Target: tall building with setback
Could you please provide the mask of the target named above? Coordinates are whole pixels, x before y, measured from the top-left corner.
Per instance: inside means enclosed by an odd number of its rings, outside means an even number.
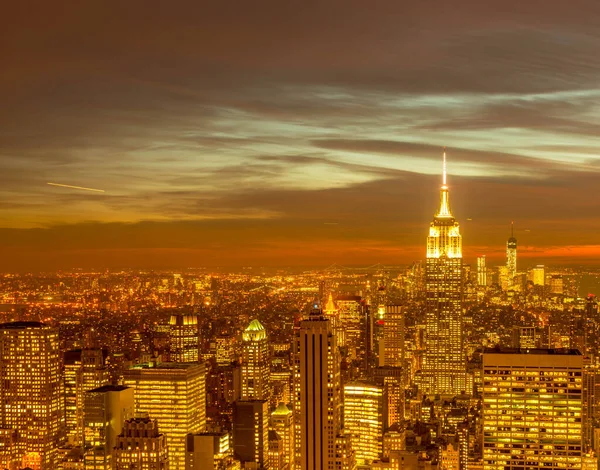
[[[271,418],[270,427],[275,431],[282,441],[283,452],[283,467],[292,470],[295,468],[294,455],[294,426],[293,413],[284,403],[280,403],[278,407],[271,413]]]
[[[197,315],[185,314],[175,314],[170,316],[169,327],[170,351],[170,357],[172,362],[198,362],[199,358],[199,342],[198,319]]]
[[[582,464],[582,388],[583,356],[576,350],[548,349],[485,349],[483,356],[483,470],[529,470],[553,468],[566,469],[580,469]]]
[[[384,415],[384,409],[383,386],[364,382],[353,382],[344,385],[344,421],[345,431],[351,435],[352,447],[355,453],[356,461],[360,464],[369,464],[382,457],[383,447]]]
[[[466,362],[463,349],[463,316],[462,311],[463,295],[462,240],[458,223],[452,214],[450,207],[446,171],[446,155],[444,151],[443,180],[440,196],[440,206],[430,226],[427,245],[426,286],[426,348],[423,360],[423,380],[424,390],[428,395],[445,394],[459,394],[466,389]]]
[[[243,400],[268,400],[270,396],[270,368],[268,339],[266,331],[262,324],[257,319],[253,319],[242,334],[242,389],[241,394]]]
[[[124,422],[122,433],[117,437],[114,452],[114,470],[169,470],[173,468],[169,463],[169,458],[167,446],[167,440],[164,433],[159,432],[157,421],[146,417],[144,418],[133,418]]]
[[[110,375],[105,363],[107,353],[105,349],[84,349],[69,350],[64,353],[64,391],[65,413],[66,436],[69,444],[79,446],[83,444],[84,414],[84,407],[85,393],[89,390],[103,386],[110,382]]]
[[[517,241],[514,235],[514,223],[511,223],[511,236],[507,242],[507,260],[506,264],[508,280],[511,287],[514,283],[517,272]]]
[[[186,470],[226,470],[239,468],[239,461],[233,461],[233,454],[230,442],[230,435],[225,432],[219,432],[217,433],[210,433],[188,434],[186,442]]]
[[[57,449],[61,441],[64,424],[64,404],[62,394],[62,383],[60,369],[58,330],[38,322],[13,322],[0,324],[0,429],[12,431],[12,459],[18,462],[18,468],[29,467],[42,470],[55,470],[57,462]]]
[[[296,437],[297,457],[296,467],[305,470],[332,470],[336,468],[336,444],[342,428],[342,397],[340,367],[340,359],[335,336],[332,332],[330,321],[316,308],[307,319],[301,321],[297,335],[295,348],[298,379],[296,383],[294,411],[297,429]]]
[[[268,449],[269,413],[268,401],[264,400],[240,400],[235,402],[233,422],[233,436],[234,454],[235,458],[246,464],[255,464],[258,469],[269,469]]]
[[[169,470],[185,470],[185,441],[187,433],[197,433],[205,431],[206,421],[206,373],[204,364],[188,363],[160,363],[158,364],[145,364],[133,367],[124,372],[124,384],[134,389],[135,403],[135,410],[137,414],[146,414],[152,419],[157,419],[159,433],[166,434],[169,451]]]
[[[114,465],[112,460],[113,450],[116,444],[117,437],[121,432],[125,421],[134,417],[134,396],[133,389],[122,385],[105,385],[85,392],[84,407],[84,461],[86,470],[112,470]]]

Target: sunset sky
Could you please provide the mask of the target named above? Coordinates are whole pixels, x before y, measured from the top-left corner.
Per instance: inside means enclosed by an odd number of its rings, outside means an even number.
[[[348,265],[409,263],[425,257],[425,239],[439,196],[442,148],[447,145],[451,204],[462,230],[466,263],[483,254],[500,263],[514,219],[522,265],[600,263],[600,1],[519,0],[489,1],[377,0],[267,1],[226,1],[12,2],[0,20],[0,271],[120,267],[166,268],[204,266],[324,266],[335,262]],[[48,182],[102,189],[104,193],[50,186]]]

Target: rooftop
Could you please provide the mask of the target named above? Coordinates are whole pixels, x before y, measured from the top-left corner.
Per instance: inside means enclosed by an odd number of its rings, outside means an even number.
[[[0,329],[18,329],[37,328],[41,328],[46,326],[44,323],[31,321],[19,321],[15,322],[4,323],[0,324]]]
[[[485,348],[484,351],[485,354],[520,354],[543,355],[560,355],[581,356],[581,352],[577,349],[559,348],[552,348],[548,349],[544,348],[515,348],[495,347],[493,348]]]
[[[89,392],[100,393],[113,392],[117,392],[125,390],[129,388],[129,387],[122,385],[106,385],[87,391]]]

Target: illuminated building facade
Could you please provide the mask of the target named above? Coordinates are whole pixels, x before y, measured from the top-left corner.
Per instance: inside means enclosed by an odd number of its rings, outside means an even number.
[[[450,207],[446,173],[446,155],[444,151],[443,182],[440,194],[440,206],[431,223],[427,242],[426,289],[426,348],[423,360],[423,388],[427,395],[446,394],[459,394],[466,389],[466,363],[463,350],[463,325],[462,310],[463,294],[462,241],[458,223],[453,216]]]
[[[134,389],[136,415],[142,413],[157,421],[159,431],[166,435],[169,449],[169,470],[185,470],[185,441],[187,433],[196,433],[205,431],[206,421],[206,373],[204,364],[184,363],[141,364],[124,372],[124,384]]]
[[[545,268],[543,265],[539,265],[535,267],[530,271],[530,273],[529,278],[535,286],[544,286],[545,284]]]
[[[278,407],[271,413],[271,428],[275,431],[282,441],[283,453],[283,467],[292,470],[295,468],[294,461],[294,426],[293,413],[284,403],[280,403]]]
[[[198,362],[199,358],[199,343],[198,320],[197,315],[183,314],[176,314],[170,316],[169,327],[170,349],[170,357],[172,362]]]
[[[83,441],[84,417],[84,405],[85,393],[89,390],[108,384],[110,380],[108,369],[105,364],[107,352],[101,349],[77,349],[64,352],[64,393],[66,435],[69,445],[82,445]]]
[[[384,357],[383,365],[393,367],[404,367],[404,362],[405,333],[404,314],[402,310],[402,306],[396,305],[386,305],[383,319]]]
[[[346,295],[336,297],[336,303],[338,310],[340,328],[344,328],[344,334],[342,338],[335,338],[339,346],[347,348],[348,353],[352,358],[356,358],[365,342],[363,325],[365,310],[360,296]],[[332,326],[332,332],[336,333]]]
[[[344,326],[340,317],[340,313],[334,301],[332,292],[330,293],[324,310],[325,316],[329,319],[331,323],[331,327],[333,332],[336,337],[338,346],[345,345],[345,331]]]
[[[174,467],[169,465],[169,460],[166,437],[164,433],[159,432],[157,421],[146,417],[147,418],[135,418],[125,421],[123,427],[121,434],[117,437],[114,452],[114,470],[170,470]],[[186,469],[184,464],[182,468],[182,470]]]
[[[513,286],[517,271],[517,241],[514,235],[514,223],[511,223],[511,236],[507,242],[507,252],[506,250],[507,257],[506,264],[509,286]]]
[[[368,464],[382,457],[384,412],[383,395],[383,387],[365,382],[354,382],[344,385],[344,427],[346,432],[351,435],[352,447],[355,452],[356,461],[360,464]]]
[[[485,254],[477,258],[477,282],[478,286],[483,287],[487,286],[487,272],[486,259]]]
[[[342,426],[342,398],[340,364],[340,358],[335,336],[332,331],[330,321],[316,308],[307,319],[301,321],[296,339],[295,356],[298,377],[296,382],[294,411],[296,430],[296,467],[305,470],[334,470],[336,466],[336,442]]]
[[[582,458],[582,378],[583,358],[577,350],[533,349],[526,350],[512,349],[486,349],[483,356],[483,454],[484,470],[526,469],[530,470],[551,468],[580,469]]]
[[[243,400],[268,400],[270,396],[270,368],[268,339],[266,331],[262,324],[257,319],[253,319],[242,334],[242,384],[241,395]]]
[[[85,392],[84,407],[84,461],[86,470],[112,470],[113,466],[112,458],[113,450],[116,444],[117,436],[121,433],[124,422],[128,419],[133,418],[134,412],[134,396],[133,389],[120,385],[107,385]]]
[[[264,400],[237,400],[235,406],[233,420],[233,431],[234,457],[245,464],[255,464],[261,469],[269,468],[268,442],[269,422],[268,401]]]
[[[19,463],[19,468],[30,467],[35,470],[55,470],[57,462],[57,449],[61,441],[64,424],[64,407],[59,355],[59,339],[57,330],[38,322],[13,322],[0,324],[0,394],[0,428],[5,431],[9,430],[13,432],[12,458]]]

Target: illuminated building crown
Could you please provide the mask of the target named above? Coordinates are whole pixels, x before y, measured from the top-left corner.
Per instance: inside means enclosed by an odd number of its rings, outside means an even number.
[[[443,256],[450,258],[462,258],[462,240],[459,229],[459,224],[455,220],[450,209],[449,194],[449,189],[447,183],[447,174],[446,153],[444,148],[443,159],[443,167],[442,184],[440,192],[440,204],[439,209],[435,215],[430,227],[429,235],[427,241],[427,258],[439,258]]]
[[[264,326],[260,323],[258,319],[253,319],[244,331],[242,335],[244,341],[259,341],[267,338],[266,330],[265,330]]]

